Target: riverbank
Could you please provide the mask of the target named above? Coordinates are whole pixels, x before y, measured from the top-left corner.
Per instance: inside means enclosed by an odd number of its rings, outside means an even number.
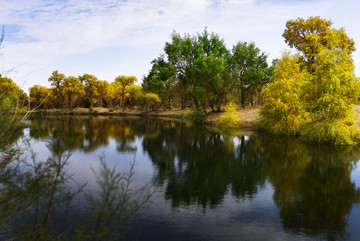
[[[75,108],[71,111],[59,109],[52,109],[46,110],[46,114],[53,115],[86,115],[119,116],[144,116],[148,117],[169,118],[180,119],[186,112],[193,111],[190,109],[184,109],[186,110],[176,108],[171,110],[161,110],[147,111],[131,109],[110,111],[108,108],[99,107],[91,108]],[[237,115],[240,119],[240,123],[239,128],[251,129],[256,128],[259,119],[261,107],[247,107],[245,108],[239,108],[237,111]],[[215,126],[219,124],[221,117],[225,112],[208,112],[205,124]],[[357,115],[359,119],[356,121],[356,125],[360,127],[360,105],[353,105],[353,108]],[[35,114],[37,111],[34,111]]]
[[[56,109],[52,109],[46,110],[46,114],[53,115],[92,115],[115,116],[140,116],[165,118],[181,118],[187,112],[192,110],[190,109],[180,109],[164,110],[146,111],[131,109],[111,111],[108,108],[96,107],[91,109],[87,108],[75,108],[71,112],[66,110]],[[244,108],[241,108],[236,112],[240,120],[240,128],[255,128],[259,118],[260,107],[248,107]],[[219,124],[221,117],[225,112],[208,112],[205,124],[215,126]]]

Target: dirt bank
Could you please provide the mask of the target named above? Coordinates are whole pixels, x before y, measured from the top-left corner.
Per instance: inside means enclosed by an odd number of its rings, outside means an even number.
[[[47,114],[54,115],[60,115],[64,114],[75,115],[95,115],[114,116],[131,115],[136,116],[159,117],[163,117],[178,118],[184,113],[192,110],[188,109],[184,110],[180,109],[164,110],[149,111],[133,110],[128,109],[124,111],[120,110],[116,111],[111,111],[107,108],[96,107],[91,109],[87,108],[76,108],[71,111],[66,111],[58,109],[54,109],[46,110]],[[240,127],[247,128],[251,128],[255,126],[258,120],[259,116],[260,107],[248,107],[246,108],[240,108],[237,113],[241,121]],[[207,117],[205,123],[209,125],[216,125],[219,123],[221,116],[224,112],[208,112]]]
[[[121,116],[125,115],[136,116],[159,117],[179,118],[181,115],[187,111],[192,111],[188,109],[184,110],[180,109],[164,110],[149,111],[133,110],[128,109],[124,111],[120,110],[115,111],[111,111],[107,108],[96,107],[91,110],[91,112],[89,108],[76,108],[71,112],[57,109],[53,109],[47,110],[47,114],[59,114],[84,115],[88,115]],[[254,128],[259,120],[260,107],[248,107],[244,108],[239,108],[237,114],[239,117],[241,122],[240,127],[243,128]],[[207,117],[205,123],[209,125],[216,125],[219,123],[221,116],[224,112],[208,112]],[[357,114],[358,117],[360,117],[360,105],[353,105],[353,109]],[[356,120],[356,124],[360,127],[360,120]]]

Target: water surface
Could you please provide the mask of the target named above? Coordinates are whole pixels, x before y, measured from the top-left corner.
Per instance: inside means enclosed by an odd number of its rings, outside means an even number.
[[[126,239],[153,240],[358,240],[360,236],[358,228],[360,221],[360,169],[357,164],[360,157],[359,147],[335,147],[327,145],[307,144],[296,139],[263,134],[239,135],[223,134],[198,127],[192,127],[178,121],[134,118],[106,117],[73,117],[53,118],[33,119],[25,133],[31,137],[31,146],[40,159],[45,159],[53,153],[70,150],[72,154],[67,169],[79,183],[87,183],[86,189],[96,188],[96,181],[90,167],[96,170],[100,164],[100,157],[104,158],[109,166],[114,167],[119,171],[128,171],[132,161],[136,161],[134,187],[139,187],[149,182],[158,188],[158,192],[153,196],[154,204],[150,207],[128,221]]]

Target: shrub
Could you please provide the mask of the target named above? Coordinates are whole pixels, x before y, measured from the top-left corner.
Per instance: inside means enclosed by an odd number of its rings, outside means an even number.
[[[236,108],[234,104],[230,102],[230,103],[226,105],[225,109],[225,113],[221,116],[220,120],[219,125],[224,128],[234,128],[238,126],[240,122],[240,120],[236,112]]]
[[[188,117],[192,124],[197,125],[202,125],[206,119],[206,114],[199,109],[197,109],[188,113]]]
[[[111,112],[116,111],[120,109],[120,106],[118,105],[114,106],[109,107],[109,112]]]
[[[301,131],[302,138],[307,141],[321,143],[328,143],[336,145],[353,145],[359,142],[360,138],[360,133],[359,129],[354,126],[348,125],[342,121],[335,121],[333,122],[320,122],[309,125]]]

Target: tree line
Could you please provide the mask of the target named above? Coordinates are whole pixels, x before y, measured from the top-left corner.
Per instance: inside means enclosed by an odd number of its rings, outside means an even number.
[[[192,35],[187,33],[182,36],[174,31],[171,36],[171,41],[165,43],[164,53],[153,60],[151,69],[147,75],[143,76],[143,84],[137,85],[137,77],[120,75],[112,82],[100,80],[95,76],[90,74],[84,74],[80,76],[66,76],[58,71],[54,70],[48,80],[51,86],[50,88],[38,85],[32,86],[29,90],[29,98],[25,98],[31,108],[59,108],[71,110],[75,107],[86,107],[129,108],[154,109],[158,108],[169,109],[176,107],[183,109],[187,107],[201,110],[205,112],[209,109],[220,112],[227,103],[232,102],[242,106],[262,104],[260,92],[263,86],[270,82],[274,67],[267,63],[267,55],[252,43],[238,42],[231,50],[227,49],[224,40],[220,38],[218,34],[209,33],[206,28],[203,32]],[[15,85],[9,78],[5,79]],[[5,87],[0,85],[1,91]]]
[[[187,107],[195,108],[199,116],[209,111],[222,111],[225,106],[232,105],[242,106],[262,104],[260,126],[271,133],[287,135],[301,135],[304,139],[319,142],[330,142],[336,144],[354,144],[360,142],[360,132],[354,123],[356,119],[352,104],[357,104],[360,96],[360,81],[355,75],[352,54],[355,50],[355,41],[348,36],[343,28],[333,29],[331,21],[317,17],[301,18],[287,21],[283,36],[289,47],[295,49],[296,54],[285,52],[281,58],[273,61],[270,66],[267,61],[268,56],[252,43],[239,42],[230,49],[226,47],[224,40],[215,33],[209,33],[207,29],[199,33],[181,35],[174,31],[171,35],[170,41],[165,43],[164,52],[152,61],[152,67],[148,74],[143,77],[143,82],[140,86],[134,83],[138,80],[133,76],[118,76],[113,83],[98,80],[95,76],[87,74],[77,77],[71,76],[67,77],[57,71],[53,72],[49,79],[51,85],[50,89],[36,85],[30,88],[29,99],[10,79],[1,77],[0,87],[2,91],[0,95],[1,106],[10,106],[15,103],[12,99],[27,101],[32,107],[41,106],[48,108],[67,108],[71,111],[74,106],[82,107],[139,108],[148,110],[158,108],[169,109],[176,107],[183,109]]]

